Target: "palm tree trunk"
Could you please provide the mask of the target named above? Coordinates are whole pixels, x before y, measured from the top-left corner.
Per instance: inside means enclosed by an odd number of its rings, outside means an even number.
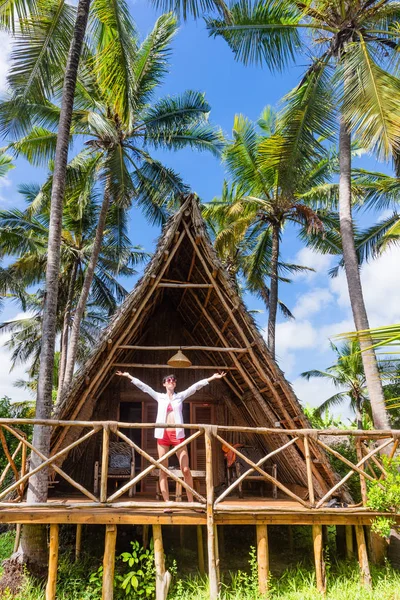
[[[61,395],[67,359],[68,350],[69,328],[70,328],[72,303],[74,294],[78,268],[78,259],[76,259],[73,265],[69,284],[67,300],[64,313],[63,327],[60,344],[60,352],[59,375],[57,398],[57,403],[59,402]]]
[[[86,272],[80,296],[75,312],[71,332],[64,378],[62,395],[63,397],[72,380],[76,358],[78,347],[81,321],[83,317],[93,278],[101,248],[106,221],[110,200],[110,182],[106,181],[103,201],[96,230],[92,253]]]
[[[60,269],[60,255],[63,202],[71,122],[78,67],[89,14],[90,0],[79,0],[73,38],[71,42],[64,80],[53,177],[46,276],[46,294],[43,312],[42,337],[35,417],[39,419],[47,419],[51,417],[52,409],[52,394],[56,325],[59,267]],[[48,470],[41,470],[30,479],[27,497],[27,503],[46,502],[48,489]],[[24,525],[20,550],[23,562],[34,563],[38,561],[47,562],[47,550],[45,546],[40,553],[30,542],[29,527]],[[33,445],[45,455],[49,456],[51,431],[50,427],[35,426],[33,433]],[[32,470],[41,462],[33,452],[30,465]]]
[[[342,242],[344,263],[351,306],[356,330],[361,331],[369,329],[369,324],[364,301],[359,268],[355,246],[352,217],[351,194],[351,136],[342,117],[340,124],[339,151],[340,170],[339,193],[339,207],[340,227]],[[383,391],[374,350],[370,348],[372,341],[364,336],[359,339],[365,376],[371,404],[374,426],[378,429],[386,429],[390,427],[384,399]]]
[[[280,234],[280,228],[278,223],[273,223],[272,228],[272,242],[271,265],[271,280],[270,284],[269,307],[268,330],[268,347],[273,358],[275,358],[275,344],[276,322],[278,299],[278,266]]]

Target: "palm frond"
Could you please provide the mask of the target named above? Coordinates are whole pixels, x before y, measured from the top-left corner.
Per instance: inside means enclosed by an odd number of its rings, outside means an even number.
[[[230,7],[229,21],[225,19],[206,18],[207,27],[211,36],[221,36],[228,44],[237,59],[245,64],[252,63],[258,65],[264,63],[273,70],[281,70],[294,60],[295,55],[301,45],[298,27],[302,14],[294,1],[282,2],[278,0],[241,0]]]

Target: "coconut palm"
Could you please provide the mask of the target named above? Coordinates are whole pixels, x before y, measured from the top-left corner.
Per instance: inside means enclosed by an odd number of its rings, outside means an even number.
[[[339,1],[314,0],[306,3],[293,0],[282,2],[278,0],[244,0],[231,6],[229,19],[208,19],[211,34],[223,36],[238,59],[246,62],[265,63],[273,70],[280,70],[290,63],[301,50],[312,57],[311,64],[297,87],[286,98],[286,134],[294,145],[305,145],[313,134],[318,135],[312,141],[317,150],[320,136],[326,137],[335,130],[337,113],[340,118],[339,145],[340,169],[340,225],[346,274],[355,325],[357,330],[368,329],[368,319],[364,303],[353,233],[351,202],[351,134],[355,135],[363,145],[385,158],[391,154],[397,155],[400,145],[400,81],[392,74],[397,67],[397,51],[400,33],[398,26],[400,14],[400,3],[387,0],[372,0],[362,3],[357,0]],[[375,355],[366,342],[362,340],[364,366],[372,407],[375,426],[379,428],[389,426]],[[297,165],[288,159],[288,170]]]
[[[312,161],[308,152],[297,156],[295,169],[288,177],[286,160],[277,160],[277,153],[286,150],[281,130],[281,122],[270,108],[266,108],[256,124],[241,115],[236,115],[233,130],[233,138],[227,145],[222,154],[234,187],[234,193],[208,205],[205,211],[205,217],[223,224],[216,239],[217,247],[233,256],[240,254],[242,271],[246,278],[250,290],[261,293],[269,309],[268,330],[268,344],[271,354],[275,357],[275,334],[278,303],[278,281],[282,274],[300,270],[299,266],[280,263],[280,249],[284,227],[288,222],[299,226],[302,234],[322,232],[324,219],[330,211],[321,211],[316,201],[309,202],[306,196],[307,192],[329,179],[332,173],[330,154],[321,147],[319,154],[314,153]],[[265,285],[267,275],[270,280],[269,290]]]
[[[308,380],[312,378],[320,378],[330,381],[339,391],[319,405],[315,411],[318,416],[345,402],[349,402],[349,406],[356,416],[356,424],[358,429],[363,429],[363,415],[372,420],[371,406],[369,400],[359,343],[358,340],[346,341],[340,348],[331,342],[331,348],[337,356],[337,362],[323,371],[319,370],[312,370],[301,373],[302,377]],[[380,369],[380,374],[382,378],[384,386],[388,386],[394,375],[394,369],[390,363],[382,363]]]
[[[105,69],[102,31],[94,32],[93,42],[96,52],[88,55],[82,63],[76,94],[72,134],[85,140],[85,149],[74,159],[80,170],[76,177],[76,186],[86,187],[86,181],[101,180],[103,190],[103,199],[91,254],[80,298],[76,307],[68,347],[68,354],[63,382],[63,391],[67,389],[72,379],[78,345],[80,324],[87,300],[102,241],[105,224],[109,209],[128,210],[133,199],[152,221],[162,221],[165,214],[165,205],[177,195],[187,189],[177,174],[165,167],[148,153],[151,148],[179,149],[189,147],[218,153],[222,146],[222,134],[209,125],[207,120],[210,107],[202,94],[190,90],[178,97],[168,97],[151,104],[155,89],[161,82],[166,72],[170,43],[176,31],[176,17],[170,13],[159,18],[151,35],[139,46],[133,24],[126,18],[127,33],[124,46],[128,68],[123,70],[122,65],[113,66],[123,84],[119,95],[109,86],[110,68]],[[57,106],[48,101],[42,105],[26,103],[24,113],[31,111],[33,122],[45,119],[47,127],[37,125],[25,136],[11,146],[14,151],[36,164],[51,157],[57,133],[49,127],[57,127]],[[3,112],[4,119],[16,117],[13,108],[8,105]]]

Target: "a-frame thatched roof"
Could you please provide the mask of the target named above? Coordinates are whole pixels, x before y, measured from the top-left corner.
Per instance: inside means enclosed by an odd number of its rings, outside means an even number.
[[[59,419],[91,419],[96,400],[112,379],[118,364],[138,364],[136,351],[125,346],[146,346],[146,331],[162,307],[167,305],[181,323],[179,343],[184,346],[232,348],[228,351],[196,350],[194,357],[190,354],[193,364],[224,366],[230,367],[227,377],[220,384],[224,391],[220,393],[235,423],[240,425],[290,428],[309,428],[309,424],[290,385],[269,353],[263,338],[237,292],[234,282],[224,270],[210,241],[196,198],[190,194],[179,210],[167,223],[154,254],[143,276],[113,318],[87,362],[75,376],[71,388],[56,412]],[[306,468],[303,453],[303,445],[301,441],[275,457],[284,480],[303,486],[306,481]],[[311,443],[315,489],[319,495],[336,480],[324,453],[315,444]],[[282,444],[287,440],[286,436],[277,434],[265,442],[269,450]],[[165,370],[161,365],[159,370],[165,374]],[[191,287],[178,287],[190,283]],[[207,376],[214,371],[207,371]]]

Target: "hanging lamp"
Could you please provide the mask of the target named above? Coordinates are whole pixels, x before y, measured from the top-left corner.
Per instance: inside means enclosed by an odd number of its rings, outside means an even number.
[[[179,349],[177,353],[170,358],[166,363],[172,367],[179,368],[186,368],[191,366],[192,364],[190,360],[185,356],[181,349]]]

